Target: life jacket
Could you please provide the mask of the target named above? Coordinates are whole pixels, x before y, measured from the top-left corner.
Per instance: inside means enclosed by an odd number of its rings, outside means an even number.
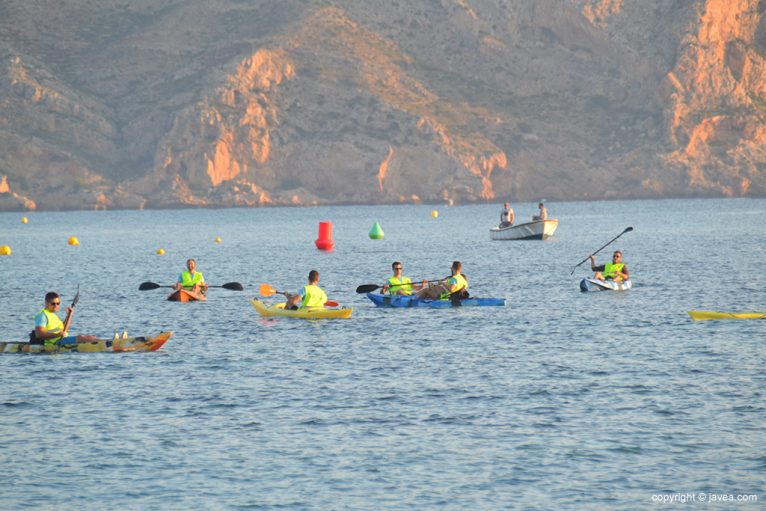
[[[446,291],[440,295],[440,300],[446,300],[450,299],[451,295],[456,295],[462,291],[462,290],[467,289],[468,284],[462,274],[452,275],[451,279],[455,279],[457,284],[457,289],[454,291]]]
[[[618,280],[622,280],[622,277],[618,276],[615,278],[616,274],[622,270],[625,265],[622,263],[617,264],[609,263],[604,264],[604,272],[602,272],[602,276],[606,279],[610,279],[620,281]]]
[[[306,285],[304,288],[304,292],[303,299],[301,303],[301,308],[308,307],[323,307],[325,302],[327,301],[327,297],[324,291],[319,287],[315,285]]]
[[[45,328],[46,332],[56,333],[60,333],[63,331],[64,325],[60,318],[56,314],[51,312],[44,308],[35,316],[35,319],[42,314],[46,315],[47,321]],[[60,335],[54,338],[44,340],[43,344],[47,346],[52,345],[56,345],[54,344],[63,337]]]
[[[187,270],[182,273],[182,284],[183,288],[187,289],[191,289],[197,284],[204,284],[204,279],[203,275],[199,272],[195,272],[193,276]]]
[[[411,278],[402,276],[400,280],[395,277],[390,277],[388,280],[389,286],[393,286],[396,285],[396,287],[389,287],[389,294],[412,295]]]

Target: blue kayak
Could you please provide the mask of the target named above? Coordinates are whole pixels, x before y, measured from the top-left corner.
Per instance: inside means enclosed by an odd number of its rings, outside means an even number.
[[[367,293],[367,297],[378,307],[402,308],[409,307],[422,307],[439,308],[464,307],[469,306],[473,307],[480,306],[505,306],[506,302],[504,298],[471,298],[459,300],[434,300],[420,299],[413,295],[409,296],[391,295],[384,295],[372,293]]]

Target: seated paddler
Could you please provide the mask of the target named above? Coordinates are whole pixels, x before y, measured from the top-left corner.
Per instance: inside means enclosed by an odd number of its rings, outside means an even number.
[[[622,253],[618,250],[613,253],[612,262],[604,264],[605,265],[596,266],[594,256],[590,254],[591,267],[592,271],[596,272],[594,276],[595,279],[603,281],[607,280],[620,281],[625,281],[630,279],[627,266],[622,259]]]
[[[318,285],[320,277],[318,270],[310,270],[308,277],[308,284],[297,294],[292,294],[288,292],[284,293],[287,298],[287,302],[285,308],[295,310],[300,308],[319,307],[323,307],[327,301],[327,295]]]
[[[423,288],[425,282],[421,284],[412,284],[410,277],[403,276],[403,264],[397,260],[392,263],[393,276],[389,278],[387,282],[383,287],[382,294],[388,293],[392,295],[407,296],[411,295],[413,290],[419,290]]]
[[[196,263],[195,259],[191,258],[186,261],[187,270],[182,272],[179,276],[177,281],[173,287],[176,290],[184,289],[196,293],[205,293],[208,288],[202,273],[196,271]]]
[[[457,300],[469,297],[467,280],[462,273],[462,265],[460,261],[453,261],[451,268],[451,277],[442,280],[434,283],[424,282],[428,285],[416,294],[421,299],[441,300]]]
[[[54,292],[48,292],[45,297],[45,307],[34,317],[34,331],[30,336],[30,340],[32,344],[43,344],[47,346],[74,344],[77,343],[86,343],[99,341],[97,337],[86,335],[69,335],[68,330],[71,324],[72,318],[75,310],[71,307],[67,307],[67,318],[62,322],[58,315],[61,303],[61,299],[58,293]]]

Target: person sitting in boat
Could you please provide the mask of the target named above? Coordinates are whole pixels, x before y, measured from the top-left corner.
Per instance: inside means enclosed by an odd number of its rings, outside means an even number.
[[[501,218],[499,228],[508,227],[512,226],[515,218],[514,210],[510,207],[508,202],[504,203],[504,208],[501,214]]]
[[[413,289],[418,290],[423,289],[425,282],[421,284],[412,284],[410,278],[402,275],[403,266],[401,262],[396,261],[392,263],[393,276],[389,278],[387,282],[383,287],[382,294],[390,293],[392,295],[408,296],[412,294]]]
[[[194,293],[205,293],[209,287],[205,282],[203,274],[195,271],[196,267],[196,263],[195,259],[191,258],[187,260],[187,271],[182,272],[179,276],[177,281],[173,286],[175,290],[185,289]]]
[[[299,308],[316,307],[323,307],[327,301],[327,297],[324,291],[317,285],[319,281],[319,272],[316,270],[311,270],[308,276],[308,285],[304,286],[302,290],[297,294],[285,293],[287,300],[286,308],[292,310],[298,310]]]
[[[469,297],[468,292],[468,282],[464,275],[462,275],[462,265],[460,261],[453,261],[451,268],[451,277],[431,284],[424,280],[424,287],[417,294],[418,298],[436,300],[464,299]]]
[[[46,346],[63,345],[81,343],[97,342],[99,339],[93,336],[83,335],[77,335],[69,336],[68,333],[74,311],[72,307],[67,307],[67,317],[63,323],[57,314],[61,304],[61,297],[55,292],[48,292],[45,297],[45,306],[34,318],[35,329],[30,338],[31,344],[43,344]]]
[[[538,215],[533,215],[532,217],[532,221],[543,221],[547,220],[547,210],[542,202],[538,203],[539,213]]]
[[[592,271],[596,272],[594,276],[595,279],[605,281],[603,280],[624,281],[629,280],[629,274],[627,265],[622,262],[622,253],[618,250],[613,253],[612,262],[600,266],[596,266],[594,256],[590,254],[591,266]]]

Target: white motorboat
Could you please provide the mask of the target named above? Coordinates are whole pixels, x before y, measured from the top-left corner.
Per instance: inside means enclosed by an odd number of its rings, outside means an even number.
[[[553,235],[558,225],[558,219],[551,219],[528,222],[530,223],[517,224],[505,227],[495,227],[490,229],[490,238],[493,240],[544,240]]]

